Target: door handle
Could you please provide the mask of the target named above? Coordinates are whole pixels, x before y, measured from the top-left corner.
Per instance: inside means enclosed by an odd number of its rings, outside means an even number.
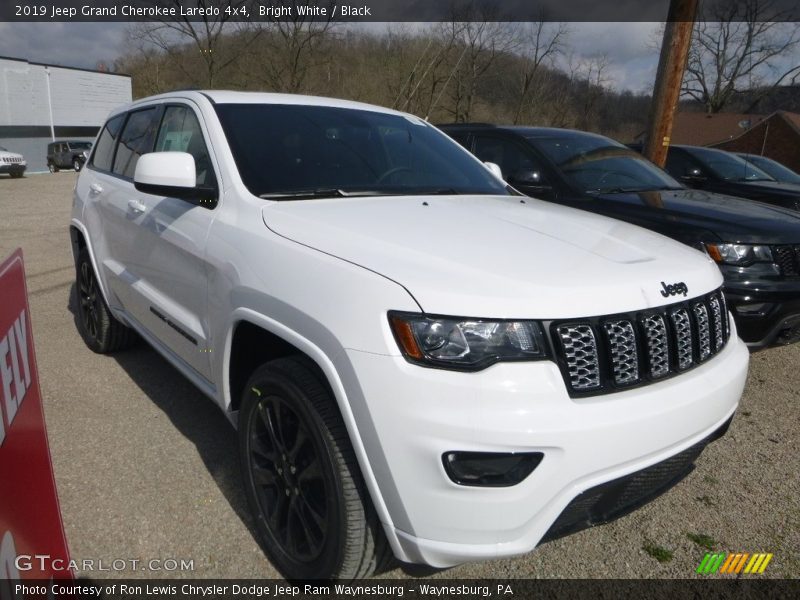
[[[97,183],[93,183],[89,185],[90,190],[90,194],[91,193],[95,195],[99,194],[103,192],[103,188],[98,184]]]
[[[136,214],[141,214],[146,210],[146,206],[138,200],[130,199],[127,204],[130,211]]]

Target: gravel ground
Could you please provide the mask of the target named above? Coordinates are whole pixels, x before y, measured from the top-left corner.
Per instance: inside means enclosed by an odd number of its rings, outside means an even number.
[[[253,539],[246,502],[240,490],[235,434],[219,410],[146,345],[112,357],[90,353],[78,336],[70,313],[73,273],[67,230],[75,173],[62,172],[13,180],[0,176],[0,259],[22,245],[26,264],[36,350],[54,467],[66,532],[73,559],[191,559],[195,570],[170,575],[206,578],[253,578],[278,576]],[[703,535],[714,550],[730,552],[771,552],[775,555],[764,576],[798,578],[800,574],[800,479],[798,473],[800,382],[800,345],[766,351],[753,356],[747,387],[739,410],[726,437],[708,447],[697,463],[697,469],[673,490],[625,518],[548,543],[528,555],[516,559],[476,563],[436,573],[413,567],[395,568],[383,577],[533,578],[690,578],[707,549],[689,537]],[[118,575],[158,577],[166,572],[126,572]]]

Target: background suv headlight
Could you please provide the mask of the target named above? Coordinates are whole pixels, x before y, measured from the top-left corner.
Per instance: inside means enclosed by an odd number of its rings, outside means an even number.
[[[761,262],[770,263],[774,262],[771,247],[764,245],[717,243],[706,243],[705,246],[708,253],[717,263],[724,264],[742,266],[746,266],[756,262]]]
[[[397,342],[406,359],[413,363],[434,367],[459,370],[479,370],[501,361],[525,361],[545,359],[547,354],[542,327],[537,321],[497,320],[434,316],[411,313],[389,312],[389,321]]]

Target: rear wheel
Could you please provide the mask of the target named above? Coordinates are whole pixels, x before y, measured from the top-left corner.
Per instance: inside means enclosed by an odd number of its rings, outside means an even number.
[[[87,247],[80,250],[76,267],[76,290],[78,302],[76,316],[77,328],[87,346],[93,351],[99,353],[108,353],[124,349],[131,346],[137,339],[135,332],[117,320],[111,313],[102,296],[90,258]]]
[[[59,170],[57,166],[52,162],[48,162],[48,168],[51,173],[55,173]]]
[[[74,158],[73,165],[74,171],[78,172],[82,169],[82,164],[80,160],[76,158],[75,160]]]
[[[256,370],[246,385],[239,415],[240,456],[248,501],[253,512],[262,546],[275,567],[289,580],[320,579],[336,579],[347,580],[369,576],[390,556],[386,540],[367,493],[345,427],[333,398],[316,374],[314,366],[301,356],[270,361]]]

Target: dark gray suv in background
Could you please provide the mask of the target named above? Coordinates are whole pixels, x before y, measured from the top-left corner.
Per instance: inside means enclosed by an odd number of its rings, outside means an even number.
[[[48,144],[47,151],[47,164],[50,172],[56,172],[60,169],[73,169],[79,172],[85,163],[92,147],[92,143],[84,141],[59,141]]]

